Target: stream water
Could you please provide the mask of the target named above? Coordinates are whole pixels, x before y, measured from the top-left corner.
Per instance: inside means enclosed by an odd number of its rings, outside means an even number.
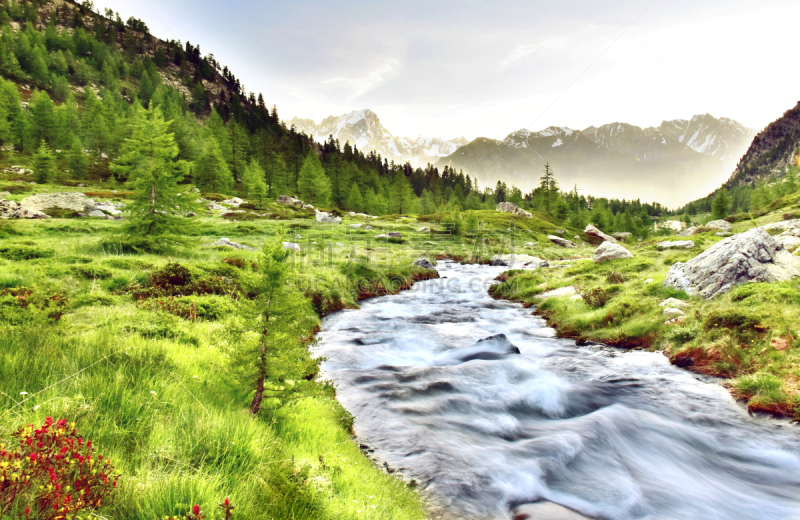
[[[361,309],[338,312],[326,318],[315,355],[325,356],[324,374],[337,382],[339,400],[356,417],[355,428],[360,441],[374,450],[373,456],[419,484],[449,518],[508,520],[512,507],[546,499],[600,519],[709,520],[800,519],[800,430],[786,423],[750,416],[720,386],[670,365],[660,353],[628,352],[601,346],[577,347],[574,341],[558,338],[542,319],[515,303],[494,300],[486,293],[486,282],[505,269],[440,262],[441,279],[418,283],[413,290],[364,302]]]

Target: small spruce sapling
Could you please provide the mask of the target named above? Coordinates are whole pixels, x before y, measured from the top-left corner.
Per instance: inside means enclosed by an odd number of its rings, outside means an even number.
[[[34,157],[34,165],[33,165],[35,181],[40,184],[51,183],[55,181],[57,174],[56,159],[44,140],[42,140],[39,148]]]

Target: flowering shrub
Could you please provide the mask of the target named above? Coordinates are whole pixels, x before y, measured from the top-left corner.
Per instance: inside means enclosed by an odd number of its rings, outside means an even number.
[[[63,419],[54,423],[52,418],[47,418],[43,426],[37,429],[31,424],[12,435],[18,442],[18,448],[12,448],[0,443],[0,517],[8,513],[21,517],[43,520],[74,518],[81,512],[89,512],[98,508],[110,497],[117,485],[118,476],[113,474],[114,468],[109,459],[96,455],[91,441],[86,441],[77,434],[74,424],[69,426]]]
[[[8,322],[16,324],[30,320],[31,316],[26,311],[33,311],[52,320],[57,321],[62,317],[69,302],[68,296],[63,293],[57,293],[49,296],[40,290],[36,292],[24,287],[0,290],[0,322]]]

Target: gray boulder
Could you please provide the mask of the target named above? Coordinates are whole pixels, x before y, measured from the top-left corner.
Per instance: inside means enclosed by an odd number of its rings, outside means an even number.
[[[255,249],[251,247],[238,243],[234,242],[227,238],[221,238],[213,243],[204,245],[204,247],[229,247],[241,250],[254,251]]]
[[[692,226],[677,234],[677,236],[682,237],[690,236],[699,228],[696,226]]]
[[[245,202],[245,201],[240,198],[236,197],[234,197],[231,199],[223,200],[222,203],[223,204],[229,205],[234,207],[238,207]]]
[[[768,231],[775,230],[785,231],[794,228],[800,228],[800,219],[792,219],[794,220],[789,220],[767,224],[759,227]]]
[[[42,193],[30,196],[24,199],[20,202],[20,206],[33,210],[42,211],[49,209],[61,209],[88,213],[96,209],[97,204],[91,199],[84,194],[79,192],[63,192],[59,193]]]
[[[593,260],[595,264],[597,264],[612,260],[631,258],[635,256],[622,246],[618,244],[609,242],[603,242],[596,251]]]
[[[342,221],[342,217],[337,217],[330,213],[317,210],[316,213],[316,221],[322,223],[340,224]]]
[[[553,235],[548,235],[547,238],[553,243],[561,247],[568,248],[573,248],[577,247],[576,244],[569,240]]]
[[[776,239],[776,241],[783,245],[783,246],[787,251],[792,252],[796,251],[800,246],[800,237],[789,235],[782,234],[774,238]]]
[[[718,229],[724,232],[732,232],[732,224],[724,220],[715,220],[706,224],[705,227],[714,229]]]
[[[282,245],[282,249],[287,250],[289,250],[299,252],[301,251],[299,244],[292,242],[283,242]]]
[[[612,236],[616,239],[623,242],[627,240],[631,235],[632,237],[632,233],[628,232],[616,232],[618,233],[613,233]]]
[[[673,264],[664,282],[664,286],[683,290],[692,295],[697,294],[707,299],[713,298],[732,289],[737,285],[748,282],[773,282],[789,280],[800,275],[800,258],[794,257],[785,249],[783,245],[761,228],[756,228],[746,232],[726,238],[688,262]]]
[[[667,241],[659,242],[656,246],[660,249],[689,249],[695,247],[695,242],[690,240],[686,240],[684,241]]]
[[[509,254],[507,255],[496,255],[491,258],[489,262],[491,266],[498,266],[515,267],[520,268],[525,267],[531,269],[550,266],[547,260],[525,254]]]
[[[95,209],[87,213],[89,217],[98,218],[108,218],[107,214],[100,210]]]
[[[584,230],[584,234],[601,240],[615,244],[618,243],[616,239],[604,233],[592,224],[588,224]]]
[[[0,193],[0,199],[6,199],[11,196],[11,193],[7,191],[3,191],[1,192]]]
[[[9,219],[13,218],[26,219],[49,219],[51,217],[38,210],[22,207],[13,201],[5,200],[0,200],[0,219]]]
[[[532,218],[532,214],[520,208],[516,204],[509,202],[502,202],[497,205],[497,211],[508,213],[528,218]]]
[[[287,195],[280,195],[276,201],[279,204],[302,208],[304,205],[303,201]]]
[[[412,265],[415,267],[421,267],[427,269],[435,269],[435,267],[427,259],[423,258],[416,260]]]

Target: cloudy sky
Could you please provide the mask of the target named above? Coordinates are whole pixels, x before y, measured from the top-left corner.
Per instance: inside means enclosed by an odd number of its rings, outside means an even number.
[[[322,118],[364,108],[373,109],[390,132],[401,136],[478,137],[502,138],[520,128],[537,130],[553,125],[581,128],[618,121],[649,127],[666,119],[687,118],[702,112],[732,118],[759,130],[800,100],[800,68],[797,61],[800,38],[800,3],[796,0],[624,0],[506,1],[450,0],[334,1],[303,0],[294,2],[230,0],[95,0],[95,5],[144,20],[155,35],[200,45],[203,54],[212,53],[242,81],[248,91],[262,92],[268,104],[277,104],[280,117]]]

